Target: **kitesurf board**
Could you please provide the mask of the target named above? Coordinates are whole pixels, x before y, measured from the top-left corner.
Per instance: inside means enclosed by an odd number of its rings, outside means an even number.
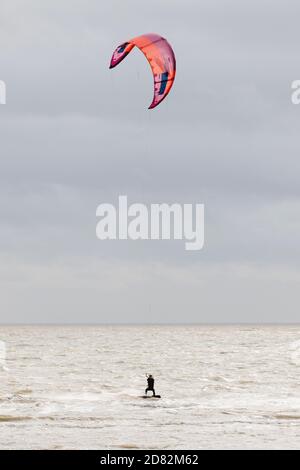
[[[149,396],[151,395],[147,396],[145,395],[140,398],[143,398],[145,399],[150,398],[150,399],[154,398],[152,399],[157,398],[161,398],[161,396],[159,395],[151,396],[153,395]]]

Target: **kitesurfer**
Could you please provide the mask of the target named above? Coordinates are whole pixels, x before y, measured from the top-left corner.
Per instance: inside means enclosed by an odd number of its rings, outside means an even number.
[[[155,395],[154,382],[155,382],[153,377],[150,373],[148,376],[148,374],[146,375],[147,379],[147,388],[145,390],[145,394],[146,396],[148,391],[152,391],[154,397]]]

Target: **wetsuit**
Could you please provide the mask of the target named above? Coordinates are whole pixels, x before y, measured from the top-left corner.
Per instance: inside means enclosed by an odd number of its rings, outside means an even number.
[[[145,391],[146,396],[148,391],[152,391],[153,392],[153,396],[155,396],[154,382],[154,378],[152,377],[148,377],[147,380],[148,386]]]

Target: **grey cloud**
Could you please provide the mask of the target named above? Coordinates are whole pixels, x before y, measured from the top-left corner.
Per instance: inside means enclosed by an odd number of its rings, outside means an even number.
[[[41,4],[35,1],[4,0],[1,5],[0,26],[0,78],[7,82],[7,106],[0,106],[0,233],[2,321],[131,321],[148,321],[148,303],[154,304],[151,313],[153,321],[296,321],[299,259],[299,158],[298,127],[300,108],[290,104],[290,84],[298,77],[299,3],[262,1],[240,2],[236,0],[184,1],[175,0],[87,2],[81,0],[45,1]],[[114,201],[122,193],[139,202],[203,202],[206,206],[206,243],[203,251],[194,255],[186,254],[181,243],[100,243],[95,237],[95,211],[98,203]],[[159,31],[173,43],[178,63],[178,73],[172,93],[159,109],[151,113],[146,109],[152,98],[152,79],[147,62],[139,51],[135,51],[114,71],[107,70],[111,53],[118,44],[130,37],[148,31]],[[284,315],[281,310],[286,302],[288,309]],[[102,311],[97,313],[99,297]]]

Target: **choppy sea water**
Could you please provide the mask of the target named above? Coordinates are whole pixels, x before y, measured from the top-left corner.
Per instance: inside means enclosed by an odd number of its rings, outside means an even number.
[[[0,331],[0,449],[212,449],[300,448],[300,326],[70,326],[1,326]],[[152,373],[156,380],[156,391],[162,396],[161,400],[141,399],[146,385],[145,373]]]

